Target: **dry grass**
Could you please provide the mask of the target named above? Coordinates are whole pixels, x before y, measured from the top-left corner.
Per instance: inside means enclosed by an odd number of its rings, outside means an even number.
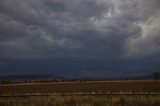
[[[47,97],[37,97],[19,98],[1,98],[0,101],[0,106],[160,106],[160,96],[51,96]]]

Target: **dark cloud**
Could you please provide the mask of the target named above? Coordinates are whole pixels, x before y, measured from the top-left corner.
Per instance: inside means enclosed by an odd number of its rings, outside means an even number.
[[[86,1],[78,0],[28,0],[1,0],[0,3],[0,57],[2,61],[2,66],[0,62],[1,73],[10,73],[8,66],[3,64],[8,64],[10,60],[24,61],[21,63],[28,64],[31,70],[40,70],[36,66],[29,65],[29,62],[24,62],[27,60],[32,60],[36,61],[39,59],[45,59],[40,63],[37,64],[42,65],[45,60],[49,65],[48,59],[51,59],[55,65],[49,67],[53,69],[61,70],[65,73],[79,73],[85,76],[92,71],[94,75],[103,76],[103,75],[99,73],[104,73],[104,75],[110,74],[120,75],[124,72],[129,73],[142,70],[143,71],[138,73],[146,73],[160,68],[159,65],[150,65],[150,69],[143,60],[152,61],[152,64],[156,64],[160,57],[160,42],[159,44],[160,36],[160,4],[159,0],[151,0],[149,1],[143,0],[84,0]],[[70,58],[78,62],[74,67],[71,65],[66,65],[68,60],[71,64]],[[59,58],[62,63],[62,68],[56,64],[55,58]],[[11,62],[16,68],[13,70],[21,70],[21,68],[17,69],[19,62]],[[132,67],[133,69],[126,67],[124,64]],[[48,70],[48,72],[52,72],[52,70]],[[88,61],[85,66],[85,61]],[[116,64],[114,65],[107,65],[109,64]],[[119,71],[113,72],[116,70],[121,70]],[[92,63],[93,60],[96,63]],[[83,64],[84,68],[81,68]],[[46,68],[45,64],[43,67]]]

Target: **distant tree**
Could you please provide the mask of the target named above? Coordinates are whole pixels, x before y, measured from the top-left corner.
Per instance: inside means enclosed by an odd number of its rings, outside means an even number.
[[[2,84],[9,84],[11,82],[8,80],[2,80]]]
[[[1,83],[4,84],[5,84],[5,80],[1,80]]]
[[[153,79],[154,77],[155,81],[160,80],[160,73],[157,72],[153,74]]]

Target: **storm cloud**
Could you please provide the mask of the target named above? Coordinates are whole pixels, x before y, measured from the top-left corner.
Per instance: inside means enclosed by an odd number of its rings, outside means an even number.
[[[47,73],[52,73],[75,76],[73,75],[89,76],[91,72],[95,76],[106,76],[112,74],[116,76],[121,75],[125,72],[128,75],[141,73],[140,74],[152,72],[160,69],[160,0],[84,0],[12,0],[0,0],[0,59],[1,57],[0,65],[1,73],[9,74],[16,73],[27,73],[30,69],[30,73],[38,72],[45,73],[44,70],[50,68]],[[44,63],[49,65],[43,65],[41,69],[35,67],[41,66]],[[21,67],[30,67],[27,71]],[[24,64],[20,66],[19,60]],[[12,69],[7,67],[16,67]],[[37,61],[42,61],[38,63]]]

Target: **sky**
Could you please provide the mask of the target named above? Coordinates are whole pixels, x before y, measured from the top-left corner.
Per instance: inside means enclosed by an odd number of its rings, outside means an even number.
[[[117,77],[136,76],[145,75],[154,72],[160,71],[160,0],[0,0],[0,75],[30,74],[50,74],[69,77]]]

